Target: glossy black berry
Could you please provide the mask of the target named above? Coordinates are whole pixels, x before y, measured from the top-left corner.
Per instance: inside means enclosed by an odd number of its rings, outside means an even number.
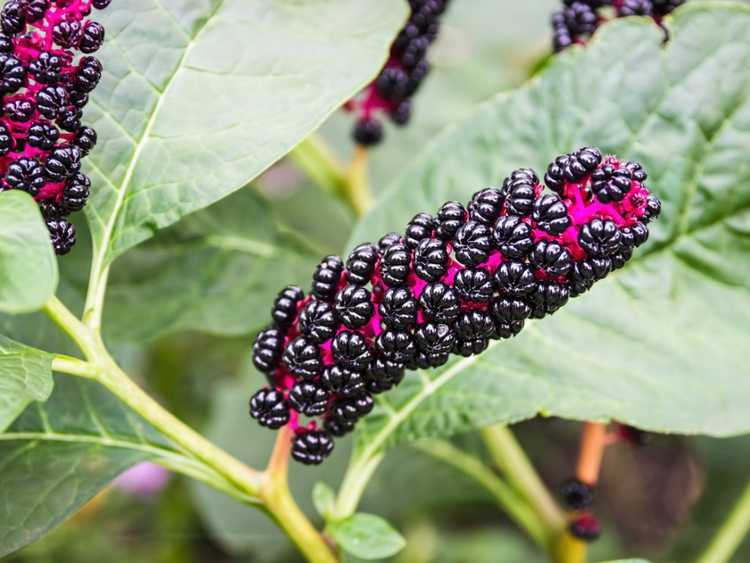
[[[505,324],[514,322],[523,321],[531,315],[531,307],[524,301],[519,298],[507,298],[498,299],[493,302],[490,310],[493,318],[496,323]]]
[[[26,21],[31,23],[37,21],[43,17],[50,6],[49,0],[26,0],[23,11]]]
[[[283,393],[275,389],[267,387],[261,389],[252,396],[249,403],[250,411],[250,416],[255,419],[263,426],[273,429],[277,429],[286,425],[289,421],[290,416],[288,403],[284,397]]]
[[[457,273],[454,280],[454,288],[462,301],[469,303],[487,303],[491,299],[494,288],[493,278],[485,268],[467,268]]]
[[[308,303],[302,310],[300,314],[299,323],[300,331],[314,342],[320,344],[332,338],[335,334],[337,326],[336,314],[333,306],[327,302],[314,300]]]
[[[282,332],[276,328],[270,328],[260,332],[257,337],[253,345],[253,362],[257,369],[263,372],[268,373],[272,372],[278,365],[282,355],[284,343],[284,336]]]
[[[0,157],[6,154],[14,147],[14,142],[13,137],[9,128],[4,123],[0,123]]]
[[[378,356],[394,363],[406,363],[412,359],[417,351],[412,337],[407,331],[391,330],[386,330],[377,337],[377,348]]]
[[[625,17],[630,16],[652,16],[654,11],[651,0],[623,0],[619,6],[617,11],[619,16]]]
[[[77,132],[81,127],[81,121],[83,114],[81,109],[71,105],[69,105],[63,109],[58,116],[56,122],[59,126],[62,129],[69,132]]]
[[[540,281],[537,285],[536,290],[526,299],[531,306],[531,318],[542,318],[547,315],[553,313],[567,303],[570,295],[569,289],[567,285],[545,281]]]
[[[389,390],[400,383],[404,377],[405,371],[404,364],[390,361],[380,357],[373,359],[366,373],[366,383],[368,391],[375,394],[384,392]]]
[[[354,329],[358,328],[368,323],[372,316],[374,307],[371,301],[371,297],[370,293],[367,289],[353,285],[349,285],[340,291],[337,297],[335,308],[338,317],[347,328]]]
[[[391,246],[395,244],[403,242],[403,237],[399,234],[394,232],[390,232],[383,236],[378,242],[378,250],[383,253]]]
[[[450,324],[457,319],[460,311],[458,294],[453,288],[443,283],[438,282],[425,286],[420,296],[419,301],[423,314],[426,320],[438,323]]]
[[[55,182],[63,181],[67,178],[79,172],[81,165],[81,156],[80,149],[73,145],[63,145],[53,150],[47,159],[45,166],[45,173],[48,178]]]
[[[99,9],[101,10],[106,8],[111,2],[111,0],[92,0],[92,4],[94,8]]]
[[[569,155],[560,155],[551,163],[550,163],[544,177],[544,182],[548,187],[559,195],[564,195],[565,175],[565,170],[570,159]]]
[[[565,506],[574,510],[583,510],[588,508],[593,505],[595,490],[591,485],[587,484],[576,478],[571,478],[563,483],[560,488],[560,495]]]
[[[348,281],[356,285],[366,285],[370,280],[378,258],[378,252],[376,247],[369,243],[365,243],[358,246],[351,252],[347,260],[346,266],[348,274]]]
[[[377,145],[382,141],[383,135],[383,127],[380,121],[374,118],[363,118],[357,121],[352,132],[352,136],[356,143],[362,146],[367,147]]]
[[[292,374],[303,379],[311,379],[319,375],[323,367],[319,348],[310,339],[300,336],[290,342],[284,352],[282,360]]]
[[[346,425],[356,423],[359,419],[368,414],[372,411],[374,404],[372,397],[367,393],[363,393],[357,396],[339,399],[332,405],[331,414],[332,419]]]
[[[646,224],[658,218],[661,213],[661,201],[656,197],[650,194],[647,199],[647,203],[644,215],[643,216],[643,220]]]
[[[271,316],[277,327],[284,331],[293,323],[296,317],[298,304],[304,297],[304,292],[298,286],[288,286],[279,292],[273,304],[271,312]]]
[[[0,92],[7,94],[15,92],[23,86],[26,76],[26,71],[20,60],[10,55],[0,54]]]
[[[4,104],[4,114],[12,121],[20,123],[26,122],[30,120],[36,109],[36,105],[30,100],[23,98],[12,100]]]
[[[338,333],[334,339],[332,348],[334,358],[337,364],[344,368],[356,371],[362,371],[368,368],[372,357],[371,350],[364,336],[357,332],[345,330]]]
[[[605,257],[612,256],[621,250],[621,234],[617,225],[612,221],[595,218],[581,228],[578,241],[580,245],[589,257]]]
[[[552,32],[552,42],[554,52],[559,52],[573,44],[574,40],[571,31],[568,26],[563,10],[553,13],[551,20]]]
[[[347,369],[337,365],[333,365],[325,368],[321,378],[321,382],[326,389],[337,396],[346,397],[356,396],[362,393],[365,389],[366,380],[364,375],[360,372]]]
[[[22,190],[34,196],[38,193],[45,184],[45,179],[44,168],[34,159],[22,157],[9,164],[5,178],[5,182],[9,187]]]
[[[375,85],[378,92],[385,100],[398,100],[404,97],[408,94],[409,84],[409,75],[405,70],[397,67],[386,67],[375,80]]]
[[[425,239],[420,242],[415,252],[414,259],[414,269],[417,276],[425,281],[432,282],[439,280],[447,271],[448,265],[448,253],[443,240],[437,239]]]
[[[499,322],[495,323],[493,335],[491,337],[496,340],[499,339],[509,339],[519,334],[524,327],[525,321],[520,319],[519,321]]]
[[[555,242],[544,240],[540,240],[536,244],[531,254],[530,260],[534,267],[544,270],[548,275],[553,277],[566,275],[570,270],[573,264],[572,256],[566,248]]]
[[[404,126],[408,124],[411,119],[413,105],[411,99],[404,99],[398,103],[394,109],[389,114],[393,123],[399,126]]]
[[[601,152],[597,148],[591,147],[584,147],[569,155],[566,161],[564,171],[565,179],[569,182],[578,182],[595,172],[602,160]]]
[[[405,242],[410,248],[415,249],[420,245],[420,242],[431,237],[435,229],[435,220],[430,214],[424,213],[417,213],[410,221],[407,225],[405,232]]]
[[[445,363],[456,342],[456,335],[452,328],[446,324],[432,323],[426,323],[418,328],[414,336],[417,347],[420,352],[424,353],[428,361],[432,367],[437,367]]]
[[[523,259],[529,254],[533,247],[533,231],[530,225],[517,216],[505,216],[498,219],[493,230],[494,244],[501,252],[504,258],[515,260]]]
[[[42,52],[35,60],[30,63],[29,70],[36,81],[45,84],[56,84],[60,79],[60,75],[63,65],[62,59],[57,55],[47,52]]]
[[[330,455],[334,447],[334,443],[330,435],[325,430],[309,430],[305,429],[300,431],[294,438],[292,448],[292,457],[297,461],[306,465],[316,465],[322,463],[326,457]]]
[[[49,150],[54,147],[59,138],[59,131],[55,126],[45,122],[34,122],[28,130],[27,139],[28,143],[32,146],[44,150]]]
[[[553,235],[561,234],[564,231],[571,225],[571,220],[566,206],[557,194],[544,194],[534,202],[533,217],[539,228]]]
[[[536,287],[536,280],[533,271],[527,264],[519,262],[503,262],[497,270],[495,274],[495,281],[501,297],[521,298],[532,293]]]
[[[596,29],[598,22],[598,16],[592,7],[584,2],[577,1],[572,3],[562,11],[563,12],[567,26],[570,31],[574,36],[591,35]]]
[[[453,240],[453,247],[456,260],[468,267],[475,266],[486,260],[492,247],[492,234],[489,228],[485,225],[472,220],[469,220],[458,230]]]
[[[326,301],[331,301],[335,298],[338,288],[340,278],[344,267],[340,258],[336,256],[328,256],[322,260],[317,267],[313,277],[313,282],[311,292],[316,298]]]
[[[643,167],[642,164],[636,161],[629,161],[624,164],[624,168],[630,173],[633,180],[637,181],[642,183],[646,181],[648,177],[647,173]]]
[[[77,132],[73,142],[80,149],[83,156],[86,156],[97,144],[98,135],[94,129],[89,127],[81,127]]]
[[[329,397],[327,392],[318,384],[310,381],[301,381],[294,384],[289,392],[288,401],[291,407],[298,412],[307,416],[317,416],[325,412]]]
[[[53,29],[53,37],[55,42],[62,47],[68,49],[73,48],[77,48],[81,39],[83,31],[80,22],[73,20],[71,21],[62,21],[56,24]]]
[[[76,241],[76,231],[74,226],[65,219],[60,218],[48,220],[46,223],[54,250],[57,255],[64,255],[70,252]]]
[[[630,172],[624,168],[616,169],[612,164],[605,164],[594,172],[591,177],[592,182],[591,187],[594,194],[599,201],[603,203],[609,203],[615,201],[621,201],[630,190],[632,185],[632,180]]]
[[[641,223],[637,223],[631,227],[630,230],[632,234],[635,246],[637,247],[641,245],[647,241],[649,237],[649,232],[648,228],[645,224]]]
[[[76,73],[73,83],[75,89],[88,93],[95,89],[101,79],[103,67],[97,57],[88,56],[80,58],[78,71]]]
[[[471,219],[489,226],[494,224],[497,219],[504,200],[503,192],[497,188],[486,188],[475,193],[473,196],[468,208]]]
[[[654,15],[662,17],[670,13],[678,7],[684,4],[685,0],[652,0]]]
[[[93,21],[86,22],[80,41],[79,47],[82,52],[87,54],[91,54],[97,51],[103,44],[105,36],[105,30],[103,26],[97,22]]]
[[[396,330],[404,330],[416,324],[418,306],[410,291],[404,288],[390,288],[384,295],[382,300],[378,306],[378,310],[383,322],[388,328]]]
[[[10,35],[14,35],[22,31],[25,26],[25,20],[23,6],[23,2],[16,0],[12,0],[5,3],[0,14],[0,25],[4,33]]]
[[[454,347],[454,353],[467,357],[480,354],[486,350],[489,344],[489,338],[485,337],[480,338],[468,339],[458,338]]]
[[[91,187],[91,181],[86,175],[79,173],[68,179],[64,188],[62,197],[59,204],[66,214],[79,211],[85,206],[89,196]]]
[[[440,238],[447,241],[451,240],[455,235],[458,230],[466,221],[466,216],[467,212],[462,204],[456,201],[450,201],[443,204],[437,214],[437,233]]]
[[[405,284],[411,270],[412,251],[404,242],[395,242],[386,248],[382,255],[381,266],[381,275],[385,284],[389,286],[400,286]]]
[[[492,319],[489,314],[483,311],[475,310],[461,313],[454,325],[454,329],[459,339],[466,340],[472,340],[484,338],[488,338],[492,333],[494,328]]]
[[[324,417],[324,429],[331,435],[337,437],[342,437],[354,430],[356,421],[348,421],[336,419],[330,413]]]

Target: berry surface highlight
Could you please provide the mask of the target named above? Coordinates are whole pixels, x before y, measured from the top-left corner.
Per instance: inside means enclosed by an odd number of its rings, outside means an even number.
[[[417,213],[407,225],[404,234],[388,233],[379,242],[357,245],[345,261],[333,255],[323,259],[315,270],[309,296],[296,286],[282,289],[271,310],[272,324],[257,336],[253,349],[253,364],[268,377],[268,385],[256,393],[250,401],[250,413],[260,424],[274,429],[289,423],[295,433],[292,456],[304,464],[318,464],[333,450],[334,438],[346,435],[373,407],[373,395],[390,390],[402,381],[407,370],[439,368],[453,355],[468,356],[482,353],[492,340],[512,338],[522,330],[526,321],[548,316],[626,263],[649,236],[648,223],[658,217],[662,205],[644,184],[648,176],[640,164],[604,155],[597,148],[587,147],[557,157],[546,170],[543,183],[532,169],[515,169],[498,187],[489,187],[476,192],[467,206],[453,200],[444,204],[435,214]],[[571,491],[571,497],[578,498],[580,491]],[[574,504],[588,505],[588,498]]]

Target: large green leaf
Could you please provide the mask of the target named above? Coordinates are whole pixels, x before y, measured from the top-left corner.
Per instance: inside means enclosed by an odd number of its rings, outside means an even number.
[[[105,323],[109,336],[120,339],[145,340],[162,334],[189,329],[225,335],[246,334],[258,330],[268,323],[271,303],[279,290],[289,284],[309,285],[310,276],[321,256],[341,251],[342,241],[339,231],[338,248],[332,248],[330,242],[318,240],[292,213],[304,211],[296,198],[273,205],[250,188],[246,188],[208,208],[192,215],[146,244],[127,254],[117,265],[110,288]],[[315,190],[308,190],[318,197],[315,204],[319,212],[336,211],[335,203]],[[347,225],[333,216],[327,224],[345,230]],[[298,232],[289,230],[290,216],[294,223]],[[304,210],[309,212],[310,202],[303,198]],[[312,219],[320,220],[317,212]]]
[[[11,190],[0,193],[0,312],[16,314],[37,310],[54,294],[58,281],[57,262],[50,242],[48,233],[37,205],[29,195],[19,190]]]
[[[0,335],[0,432],[4,431],[32,401],[46,401],[50,395],[53,387],[52,370],[52,355],[21,344]]]
[[[545,73],[517,92],[497,98],[441,137],[395,184],[356,231],[352,242],[373,239],[388,231],[402,228],[413,212],[437,209],[445,199],[467,200],[478,187],[497,183],[514,168],[529,165],[541,170],[556,155],[588,143],[644,163],[650,173],[650,186],[664,200],[664,210],[651,242],[637,253],[631,264],[551,318],[531,324],[515,341],[494,343],[482,356],[455,360],[441,369],[411,375],[400,388],[385,397],[389,408],[380,408],[360,425],[358,461],[365,463],[389,443],[433,435],[446,435],[489,423],[518,421],[540,413],[578,419],[616,419],[650,430],[723,436],[750,431],[750,387],[744,354],[750,320],[747,298],[750,287],[750,33],[750,6],[734,3],[691,3],[667,20],[672,41],[662,47],[662,32],[646,20],[626,19],[603,28],[587,48],[575,48],[557,58]]]
[[[330,113],[373,76],[387,55],[389,44],[405,17],[406,5],[400,0],[387,0],[375,3],[365,0],[133,0],[113,4],[101,15],[109,36],[102,57],[106,70],[89,115],[103,142],[89,160],[97,187],[87,208],[95,243],[95,267],[97,272],[126,249],[152,236],[154,232],[242,187],[314,130]]]
[[[330,523],[326,530],[340,547],[347,553],[364,560],[374,560],[393,556],[404,548],[406,543],[403,537],[388,521],[376,515],[364,513],[356,513],[344,519]]]
[[[0,557],[5,555],[35,540],[77,510],[123,470],[143,460],[156,460],[171,467],[190,466],[195,464],[175,451],[164,438],[97,384],[73,379],[60,378],[49,400],[45,404],[33,403],[0,438],[0,490],[5,492],[0,499]]]

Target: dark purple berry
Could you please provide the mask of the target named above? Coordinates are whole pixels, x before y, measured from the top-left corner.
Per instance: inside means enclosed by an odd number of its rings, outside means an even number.
[[[503,262],[495,274],[495,281],[501,297],[521,298],[532,293],[536,288],[536,280],[533,271],[527,264],[519,262]]]
[[[80,41],[79,47],[82,52],[86,54],[91,54],[97,51],[103,44],[105,36],[105,30],[102,25],[94,21],[88,21],[85,25]]]
[[[413,217],[406,227],[405,236],[405,243],[412,249],[416,249],[424,239],[430,239],[435,230],[435,219],[430,215],[426,213],[419,213]]]
[[[319,385],[313,382],[307,381],[301,381],[294,384],[289,392],[288,401],[292,408],[298,412],[307,416],[316,416],[324,413],[328,402],[328,393]]]
[[[326,302],[313,300],[309,302],[302,310],[300,314],[299,323],[300,331],[314,342],[320,344],[332,338],[335,334],[337,326],[337,321],[335,311],[332,305]]]
[[[382,255],[381,266],[381,275],[386,285],[391,286],[400,286],[405,284],[411,270],[411,265],[412,253],[405,243],[401,242],[396,242],[387,247]]]
[[[418,306],[410,291],[404,288],[390,288],[385,294],[378,307],[383,323],[390,329],[401,330],[407,329],[416,323]]]
[[[531,254],[530,260],[534,267],[541,269],[548,275],[553,277],[566,275],[570,270],[573,264],[572,256],[569,251],[558,243],[545,240],[540,240],[536,244]]]
[[[303,336],[299,336],[290,342],[284,352],[282,360],[292,374],[303,379],[311,379],[319,375],[322,370],[321,354],[319,348],[310,340]]]
[[[378,257],[378,252],[376,247],[369,243],[365,243],[358,246],[351,252],[347,260],[346,266],[348,275],[348,281],[356,285],[364,285],[369,282],[373,273]]]
[[[65,219],[60,218],[48,220],[46,224],[48,229],[53,247],[57,255],[64,255],[70,252],[76,241],[76,234],[75,227]]]
[[[373,146],[378,144],[382,141],[383,135],[383,127],[380,121],[374,118],[363,118],[357,121],[352,132],[352,136],[356,143],[362,146],[367,147]]]
[[[492,243],[492,237],[490,229],[483,224],[469,219],[457,232],[453,241],[453,247],[455,254],[456,260],[468,267],[475,266],[486,260],[491,249]]]
[[[255,419],[263,426],[273,429],[277,429],[286,425],[289,421],[289,406],[282,393],[275,389],[267,387],[261,389],[253,395],[249,402],[250,410],[250,416]]]
[[[437,281],[447,272],[448,264],[448,253],[444,242],[439,239],[424,239],[419,244],[416,250],[414,258],[414,269],[417,276],[426,281],[431,282]]]
[[[451,240],[455,235],[458,230],[466,221],[467,212],[462,204],[456,201],[449,201],[441,207],[437,214],[437,233],[440,238],[447,241]]]
[[[619,229],[613,221],[595,218],[581,228],[578,241],[580,245],[589,257],[605,257],[615,255],[621,248],[621,234]]]
[[[539,228],[553,235],[559,235],[571,225],[571,220],[568,214],[567,208],[563,202],[557,194],[544,194],[534,203],[533,218]]]
[[[326,367],[320,380],[324,387],[330,392],[342,397],[350,397],[360,395],[365,389],[366,380],[364,375],[358,371],[354,371],[335,365]]]
[[[462,301],[470,303],[487,303],[492,296],[494,288],[492,277],[488,271],[482,268],[468,268],[458,272],[455,277],[454,284],[454,288]]]
[[[265,373],[271,373],[278,365],[282,355],[284,343],[284,335],[276,328],[270,328],[260,332],[256,338],[253,347],[253,362],[257,369]]]
[[[328,256],[321,261],[316,270],[313,276],[313,282],[311,292],[316,298],[326,301],[332,301],[336,296],[341,275],[343,268],[343,264],[340,258],[336,256]]]
[[[294,438],[292,448],[292,457],[297,461],[306,465],[317,465],[323,462],[325,458],[330,455],[334,447],[334,443],[329,434],[323,430],[311,430],[305,429],[300,431]]]
[[[493,232],[495,245],[502,253],[504,258],[515,260],[526,258],[533,248],[533,231],[530,225],[517,216],[503,216],[495,224]]]
[[[412,359],[416,352],[416,347],[412,338],[408,332],[396,330],[387,330],[379,335],[377,342],[377,346],[378,356],[394,363],[406,363]]]
[[[355,371],[362,371],[368,368],[372,355],[367,342],[364,336],[357,332],[345,330],[338,333],[334,339],[332,348],[335,361],[342,367]]]
[[[279,292],[274,302],[271,312],[271,316],[277,327],[283,331],[286,331],[296,318],[298,303],[304,299],[304,293],[298,286],[288,286]]]
[[[486,188],[474,194],[468,207],[470,218],[475,221],[489,226],[494,224],[497,219],[504,201],[503,193],[500,189],[494,188]]]
[[[22,190],[35,197],[46,183],[44,169],[36,160],[26,157],[22,157],[10,163],[5,178],[5,182],[9,187]]]
[[[368,323],[371,318],[374,309],[371,299],[370,293],[366,288],[350,285],[340,291],[337,297],[335,306],[337,315],[340,320],[347,328],[354,329],[358,328]]]

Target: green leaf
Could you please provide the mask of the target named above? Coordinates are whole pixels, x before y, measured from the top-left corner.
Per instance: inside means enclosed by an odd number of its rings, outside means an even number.
[[[327,484],[323,482],[318,482],[314,485],[312,493],[313,503],[319,515],[326,519],[332,508],[335,502],[335,494],[332,488]]]
[[[440,137],[391,188],[354,234],[351,243],[374,239],[405,224],[416,211],[435,211],[446,199],[468,200],[475,189],[500,182],[514,167],[531,166],[541,171],[554,156],[590,143],[628,159],[641,160],[650,172],[649,184],[665,204],[651,240],[627,266],[547,320],[531,323],[513,342],[496,342],[481,356],[454,360],[441,369],[410,375],[359,428],[356,471],[391,443],[429,436],[443,436],[496,422],[512,423],[541,413],[575,419],[617,420],[649,430],[722,436],[750,432],[750,389],[744,352],[750,313],[746,305],[750,282],[750,83],[750,6],[725,2],[695,3],[689,4],[668,20],[671,41],[663,48],[661,30],[647,22],[628,18],[604,27],[587,48],[575,48],[557,58],[546,71],[522,89],[490,101],[475,114]]]
[[[289,283],[308,287],[315,264],[332,250],[305,233],[294,233],[277,219],[274,207],[251,189],[244,189],[211,207],[188,217],[177,225],[163,232],[151,242],[127,254],[117,265],[109,291],[105,322],[109,336],[118,339],[145,340],[161,335],[188,329],[224,335],[248,334],[268,324],[268,311],[278,291]],[[342,224],[332,219],[331,224]]]
[[[327,531],[344,551],[361,559],[370,560],[386,558],[394,555],[403,549],[407,541],[384,519],[375,515],[363,513],[356,513],[343,520],[332,523],[327,527]]]
[[[0,335],[0,432],[4,431],[32,401],[46,401],[52,392],[53,387],[52,368],[52,355],[16,342]]]
[[[49,400],[45,404],[33,403],[0,438],[0,490],[14,492],[0,497],[0,558],[37,539],[76,511],[122,471],[139,462],[153,460],[171,467],[188,467],[196,465],[174,450],[165,439],[96,383],[68,378],[60,378]]]
[[[618,560],[614,560],[602,562],[600,563],[648,563],[650,562],[644,559],[620,559]]]
[[[37,205],[29,195],[16,189],[0,193],[0,312],[16,314],[38,310],[54,295],[58,280],[57,262],[49,239],[49,235]]]
[[[320,125],[326,117],[373,76],[385,60],[391,40],[406,17],[406,5],[400,0],[387,0],[374,4],[367,0],[193,0],[134,0],[114,5],[100,16],[109,36],[101,55],[107,72],[94,97],[89,115],[104,144],[87,159],[96,187],[87,209],[95,244],[94,271],[98,275],[116,256],[191,212],[203,208],[245,185]]]

